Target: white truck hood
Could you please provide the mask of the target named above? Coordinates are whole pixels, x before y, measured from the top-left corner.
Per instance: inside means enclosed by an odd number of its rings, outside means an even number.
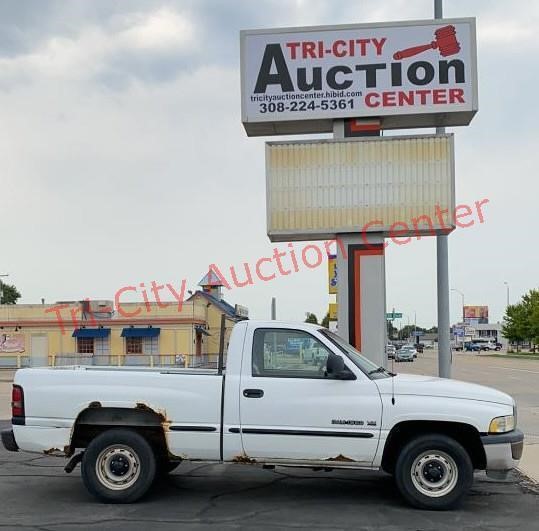
[[[513,401],[512,397],[502,392],[492,388],[480,385],[457,380],[441,378],[430,376],[407,374],[398,374],[394,377],[375,380],[381,394],[410,395],[430,397],[443,397],[465,399],[489,402],[513,406]]]

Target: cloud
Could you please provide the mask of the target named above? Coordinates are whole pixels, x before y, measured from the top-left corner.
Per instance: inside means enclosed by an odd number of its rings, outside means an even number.
[[[192,49],[196,36],[195,28],[187,16],[167,8],[160,8],[151,12],[138,12],[123,16],[116,16],[109,26],[92,25],[81,27],[79,32],[73,36],[64,36],[54,35],[45,40],[42,45],[28,53],[0,59],[0,86],[8,87],[11,83],[17,84],[30,82],[33,80],[82,81],[106,79],[114,74],[118,77],[148,79],[154,70],[156,78],[163,77],[163,65],[169,62],[169,69],[173,70],[172,74],[164,76],[169,78],[178,73]]]
[[[131,22],[124,30],[119,32],[117,37],[118,43],[128,49],[149,50],[157,50],[183,49],[193,45],[195,34],[195,30],[191,21],[185,16],[169,8],[164,7],[148,14],[138,13],[125,18]]]
[[[490,20],[480,23],[477,28],[478,38],[482,45],[492,48],[503,48],[509,45],[514,45],[520,48],[525,47],[537,48],[537,36],[536,23],[531,22],[513,21]]]

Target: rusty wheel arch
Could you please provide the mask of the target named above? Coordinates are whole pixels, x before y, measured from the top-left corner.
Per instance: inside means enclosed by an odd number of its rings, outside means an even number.
[[[92,439],[108,429],[120,427],[134,430],[142,434],[148,441],[159,455],[174,458],[169,454],[165,434],[168,430],[170,423],[163,412],[156,411],[142,402],[138,403],[133,408],[123,407],[104,407],[98,402],[92,402],[83,410],[79,414],[73,426],[70,443],[65,449],[66,456],[71,456],[77,448],[86,448]]]

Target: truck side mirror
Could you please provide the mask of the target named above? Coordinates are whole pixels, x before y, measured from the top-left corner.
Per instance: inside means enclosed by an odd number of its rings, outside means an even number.
[[[333,378],[338,379],[345,369],[345,365],[342,357],[331,352],[330,352],[327,359],[326,366],[326,373],[329,378]]]

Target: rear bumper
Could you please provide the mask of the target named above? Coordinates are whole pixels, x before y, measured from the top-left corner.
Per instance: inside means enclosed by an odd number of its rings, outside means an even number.
[[[13,430],[5,430],[1,432],[1,437],[2,443],[5,449],[12,452],[15,452],[19,450],[19,448],[15,440]]]
[[[485,452],[486,458],[486,469],[487,475],[497,478],[504,478],[510,470],[516,468],[522,455],[524,442],[524,435],[521,430],[516,429],[509,433],[488,435],[482,436],[481,439]]]

